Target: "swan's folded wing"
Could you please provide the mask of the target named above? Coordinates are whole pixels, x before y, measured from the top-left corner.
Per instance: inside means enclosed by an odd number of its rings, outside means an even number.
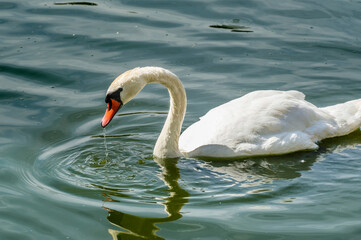
[[[333,134],[337,127],[336,123],[329,114],[304,100],[304,95],[296,91],[275,91],[256,91],[212,109],[197,122],[192,125],[181,134],[179,145],[182,152],[187,153],[213,155],[228,157],[247,156],[273,154],[281,154],[306,149],[313,149],[317,148],[316,142],[321,139]]]

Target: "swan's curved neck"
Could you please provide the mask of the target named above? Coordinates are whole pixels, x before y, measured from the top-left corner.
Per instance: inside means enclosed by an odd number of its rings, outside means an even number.
[[[152,71],[146,78],[147,83],[159,83],[163,85],[168,89],[170,97],[170,107],[168,115],[162,130],[155,145],[153,153],[155,157],[162,158],[176,158],[182,156],[179,150],[178,144],[182,125],[186,110],[187,101],[186,97],[186,93],[183,85],[176,75],[164,69],[158,69],[158,71]]]

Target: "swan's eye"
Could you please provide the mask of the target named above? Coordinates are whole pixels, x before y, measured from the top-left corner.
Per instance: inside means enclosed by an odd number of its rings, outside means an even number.
[[[108,105],[108,110],[110,110],[112,106],[112,102],[110,97],[108,94],[105,99],[105,103],[109,104]]]

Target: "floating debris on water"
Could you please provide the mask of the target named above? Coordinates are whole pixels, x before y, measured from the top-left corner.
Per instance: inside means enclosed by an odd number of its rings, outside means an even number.
[[[227,25],[221,24],[223,25],[211,25],[208,27],[215,28],[228,29],[232,31],[230,32],[254,32],[251,30],[249,30],[249,27],[236,25]]]
[[[54,5],[82,5],[93,6],[97,6],[97,3],[87,2],[65,2],[61,3],[54,3]]]

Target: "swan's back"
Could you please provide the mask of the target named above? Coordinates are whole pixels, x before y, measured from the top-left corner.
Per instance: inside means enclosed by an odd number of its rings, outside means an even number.
[[[301,92],[295,91],[279,91],[269,90],[267,91],[256,91],[212,109],[197,122],[192,125],[181,135],[179,143],[180,149],[186,155],[192,157],[233,157],[276,154],[281,154],[306,149],[316,149],[318,146],[314,143],[325,138],[341,135],[340,122],[335,119],[333,112],[340,111],[341,105],[335,109],[330,107],[321,109],[304,100],[305,96]],[[354,120],[351,128],[361,124]],[[358,113],[361,114],[361,107],[359,102]]]

